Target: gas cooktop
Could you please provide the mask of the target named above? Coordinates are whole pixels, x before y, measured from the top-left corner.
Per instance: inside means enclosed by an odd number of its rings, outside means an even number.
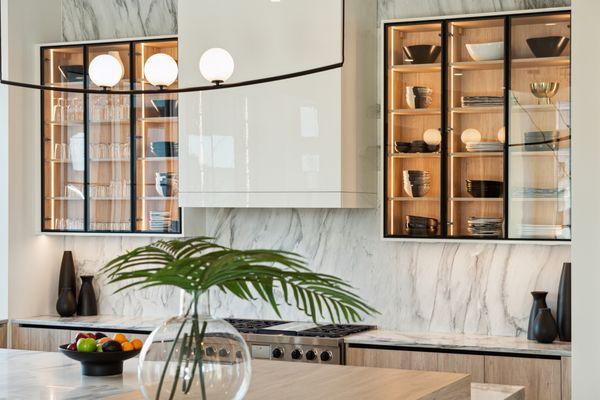
[[[280,335],[306,337],[339,338],[358,333],[376,329],[376,326],[366,325],[347,325],[343,324],[339,325],[332,324],[320,325],[308,322],[293,322],[283,321],[261,320],[231,319],[227,319],[228,322],[241,333],[247,333],[271,335]]]

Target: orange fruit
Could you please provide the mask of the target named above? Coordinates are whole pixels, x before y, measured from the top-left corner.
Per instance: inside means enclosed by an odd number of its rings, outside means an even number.
[[[134,345],[131,343],[126,341],[121,344],[122,346],[123,351],[127,352],[128,351],[133,351],[134,349]]]
[[[134,338],[131,342],[135,350],[139,350],[143,347],[143,343],[140,339]]]
[[[107,337],[104,337],[102,338],[98,340],[97,339],[97,344],[101,345],[110,340],[111,340],[111,339]]]
[[[125,335],[120,333],[118,333],[114,335],[113,340],[118,342],[122,344],[128,341]]]

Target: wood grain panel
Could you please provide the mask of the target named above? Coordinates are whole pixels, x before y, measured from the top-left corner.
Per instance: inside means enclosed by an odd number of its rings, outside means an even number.
[[[562,357],[561,362],[561,382],[562,400],[571,400],[572,396],[572,381],[571,376],[572,372],[572,361],[571,357]]]
[[[499,384],[525,386],[525,400],[561,400],[561,360],[507,357],[497,356],[485,356],[485,382]]]
[[[347,348],[347,365],[367,367],[388,368],[429,371],[436,371],[438,367],[438,353],[403,351],[390,350],[368,349]]]
[[[7,348],[8,342],[7,344],[8,334],[8,325],[9,324],[5,323],[1,325],[0,326],[0,348]]]
[[[465,355],[461,354],[439,353],[438,356],[437,371],[444,372],[465,373],[471,375],[472,382],[481,383],[485,383],[485,378],[484,369],[485,365],[484,356],[480,355]]]

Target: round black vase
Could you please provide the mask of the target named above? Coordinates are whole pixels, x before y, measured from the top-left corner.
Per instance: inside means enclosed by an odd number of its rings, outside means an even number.
[[[97,305],[95,292],[93,286],[93,280],[94,276],[88,276],[81,276],[82,281],[77,307],[77,314],[80,316],[93,316],[97,315]]]
[[[571,263],[565,263],[563,266],[558,293],[557,308],[557,318],[558,334],[561,341],[571,342]]]
[[[76,313],[77,309],[77,305],[75,297],[71,288],[63,288],[60,293],[56,305],[56,309],[58,313],[61,317],[71,317]]]
[[[73,293],[73,297],[76,298],[76,276],[73,258],[73,255],[71,251],[64,251],[60,270],[59,279],[58,292],[59,296],[62,290],[67,288],[71,289]]]
[[[547,308],[546,299],[548,292],[540,291],[535,291],[530,293],[533,297],[533,302],[530,314],[527,335],[528,340],[535,340],[535,336],[533,331],[534,327],[534,322],[538,315],[538,311],[541,309]]]
[[[534,328],[533,328],[535,339],[539,342],[548,344],[554,342],[558,334],[556,323],[549,308],[543,308],[538,311],[538,314],[534,322]]]

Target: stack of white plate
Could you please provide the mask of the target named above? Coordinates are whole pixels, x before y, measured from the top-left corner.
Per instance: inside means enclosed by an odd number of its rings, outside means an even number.
[[[498,141],[493,141],[489,142],[469,142],[465,145],[468,152],[502,152],[504,149],[504,144]]]
[[[471,216],[468,220],[468,231],[471,235],[475,236],[486,237],[498,237],[502,235],[503,225],[503,218],[472,217]]]
[[[171,213],[167,211],[168,212],[156,211],[150,211],[150,230],[153,231],[160,232],[169,231],[171,226]]]

